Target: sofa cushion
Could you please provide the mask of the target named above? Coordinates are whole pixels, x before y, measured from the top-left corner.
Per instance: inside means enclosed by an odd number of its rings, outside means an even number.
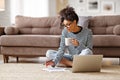
[[[106,27],[106,34],[113,34],[113,32],[114,26],[110,26]]]
[[[5,27],[4,32],[5,30],[5,34],[9,35],[18,34],[19,32],[18,28],[16,27]]]
[[[113,30],[113,33],[116,35],[120,35],[120,25],[116,25]]]
[[[120,45],[120,41],[119,43],[120,39],[120,36],[118,35],[93,35],[93,43],[94,47],[119,47]]]
[[[32,57],[45,56],[47,50],[51,49],[56,50],[58,49],[55,47],[54,48],[48,47],[13,47],[15,46],[10,47],[2,46],[2,50],[1,48],[2,54],[7,55],[11,55],[15,56],[15,55],[19,56],[23,57],[21,56],[26,57],[24,56],[28,57]]]
[[[50,29],[50,34],[53,35],[61,35],[62,30],[62,26],[60,25],[61,21],[60,17],[58,17],[60,16],[56,17],[56,19],[53,24],[51,28]]]
[[[35,17],[30,17],[22,16],[18,15],[17,17],[16,15],[15,22],[15,26],[19,28],[19,32],[22,34],[40,34],[44,35],[53,34],[60,34],[61,32],[60,28],[58,27],[60,26],[59,23],[58,17],[54,16],[56,17],[37,17],[39,18]]]
[[[27,27],[32,28],[34,27],[37,28],[35,27],[40,28],[47,28],[51,26],[54,22],[56,18],[57,17],[48,17],[50,18],[46,17],[31,17],[21,16],[19,15],[15,17],[15,24],[17,27],[24,28],[29,28]]]
[[[5,35],[1,36],[0,40],[1,38],[1,43],[0,44],[3,46],[17,46],[15,47],[19,46],[30,47],[32,46],[33,47],[58,47],[59,45],[60,39],[60,35]]]
[[[91,28],[93,32],[93,34],[98,35],[104,35],[102,34],[107,35],[110,34],[108,35],[114,34],[113,31],[113,30],[115,26],[120,24],[120,16],[118,15],[114,16],[95,16],[90,19],[89,24],[89,28]]]
[[[79,18],[78,25],[82,27],[88,27],[89,21],[91,17],[89,16],[79,16]]]

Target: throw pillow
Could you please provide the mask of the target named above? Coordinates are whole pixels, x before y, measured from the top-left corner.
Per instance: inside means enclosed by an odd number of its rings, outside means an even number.
[[[79,24],[79,26],[87,28],[89,24],[89,19],[92,17],[88,16],[79,16],[78,26]]]
[[[4,29],[5,33],[5,34],[9,35],[18,34],[19,31],[18,28],[14,27],[5,27],[5,31]]]
[[[120,25],[116,25],[113,29],[113,33],[116,35],[120,35]]]

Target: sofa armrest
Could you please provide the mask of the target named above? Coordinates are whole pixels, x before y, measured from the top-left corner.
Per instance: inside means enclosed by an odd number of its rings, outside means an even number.
[[[4,28],[6,27],[0,27],[0,36],[5,34],[4,32]]]
[[[19,31],[17,27],[9,26],[11,27],[5,27],[4,31],[6,35],[14,35],[19,33]]]

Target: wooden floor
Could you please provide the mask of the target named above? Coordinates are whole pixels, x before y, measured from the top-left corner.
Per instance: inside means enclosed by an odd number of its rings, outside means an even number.
[[[19,63],[37,63],[44,64],[46,60],[46,57],[38,57],[36,58],[19,58]],[[119,58],[103,58],[102,65],[119,65]],[[9,59],[9,63],[16,63],[16,58],[14,57],[10,57]],[[1,64],[5,63],[3,61],[3,57],[4,56],[0,55],[0,64]]]

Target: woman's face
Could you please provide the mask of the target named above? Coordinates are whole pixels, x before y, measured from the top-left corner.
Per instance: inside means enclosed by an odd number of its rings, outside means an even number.
[[[64,20],[63,23],[63,25],[67,28],[68,32],[74,32],[75,28],[77,24],[76,25],[76,20],[72,21],[74,22],[68,20]]]

